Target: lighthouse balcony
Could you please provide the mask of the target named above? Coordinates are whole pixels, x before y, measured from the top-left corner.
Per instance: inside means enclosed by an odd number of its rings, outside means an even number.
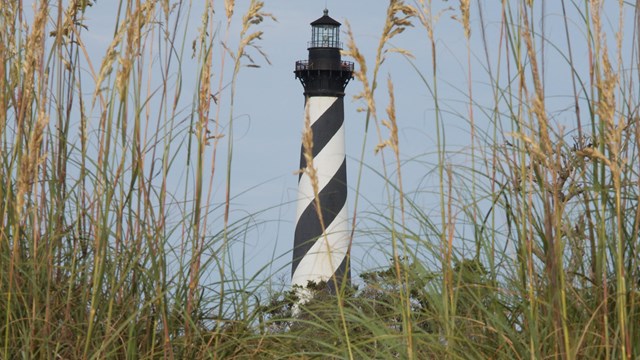
[[[310,59],[297,61],[295,65],[295,77],[300,80],[305,90],[305,96],[344,96],[344,90],[346,86],[353,77],[354,67],[354,63],[349,61],[343,61],[339,58],[333,58],[326,56],[318,56]]]
[[[298,72],[303,71],[318,70],[341,71],[350,72],[354,72],[354,63],[349,61],[329,62],[323,61],[319,63],[315,63],[307,60],[296,61],[295,67],[295,71]]]
[[[313,48],[332,48],[343,49],[343,43],[339,41],[333,40],[335,39],[324,39],[320,40],[314,40],[307,42],[307,47],[308,49]]]

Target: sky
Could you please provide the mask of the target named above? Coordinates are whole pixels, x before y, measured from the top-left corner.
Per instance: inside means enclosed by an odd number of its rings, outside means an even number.
[[[304,111],[303,88],[293,74],[295,61],[307,58],[306,45],[311,35],[310,22],[320,17],[326,6],[330,15],[344,25],[349,22],[357,44],[371,68],[385,19],[387,2],[382,0],[334,0],[318,1],[266,0],[264,10],[273,14],[277,21],[266,20],[254,28],[265,32],[258,43],[268,56],[271,65],[258,56],[254,57],[260,68],[243,68],[239,74],[234,109],[231,222],[252,214],[255,222],[245,238],[232,249],[237,264],[245,263],[247,275],[267,266],[266,276],[287,280],[294,229],[300,144]],[[405,49],[414,55],[413,63],[398,54],[390,54],[381,68],[376,99],[380,119],[386,118],[384,110],[388,103],[386,80],[389,76],[394,82],[401,151],[403,186],[408,196],[437,222],[439,211],[437,174],[435,170],[437,148],[433,97],[414,66],[429,77],[431,70],[431,50],[426,30],[414,19],[415,26],[394,38],[389,46]],[[464,167],[469,165],[470,132],[468,115],[468,86],[467,47],[456,1],[433,1],[434,14],[440,15],[435,27],[436,46],[438,53],[438,88],[446,137],[447,161],[454,166]],[[388,195],[381,176],[382,160],[374,151],[378,136],[372,126],[365,147],[363,178],[360,190],[358,230],[354,245],[353,265],[356,272],[385,264],[389,243],[384,235],[377,237],[371,232],[381,227],[375,222],[376,215],[388,213]],[[487,68],[487,57],[493,72],[504,54],[499,55],[500,5],[499,1],[481,1],[485,29],[480,28],[477,2],[471,2],[471,79],[477,132],[493,131],[487,112],[493,104],[493,95]],[[546,15],[543,37],[547,39],[544,80],[552,121],[563,125],[569,137],[575,127],[568,67],[560,52],[566,46],[560,1],[535,1],[535,11],[544,11]],[[364,105],[352,97],[363,89],[355,79],[347,86],[345,100],[346,147],[348,161],[349,213],[353,212],[358,164],[364,138],[365,114],[356,110]],[[116,11],[114,0],[99,0],[86,14],[88,50],[94,64],[99,64],[111,39]],[[575,9],[569,4],[568,11],[571,22],[571,36],[577,38],[572,49],[577,68],[586,74],[586,44]],[[193,0],[190,17],[185,19],[188,32],[186,38],[188,45],[195,38],[200,21],[202,2]],[[197,76],[194,68],[185,65],[182,69],[185,108],[193,95]],[[232,49],[237,46],[240,21],[249,1],[238,0],[229,42]],[[224,173],[221,169],[218,181],[214,182],[213,205],[220,205],[224,200]],[[209,219],[209,229],[213,234],[222,227],[221,211],[216,210]],[[609,30],[617,21],[617,2],[610,1],[605,5],[612,18],[606,24]],[[227,90],[219,95],[222,103],[221,120],[229,116],[229,94]],[[222,140],[216,166],[223,170],[225,166],[227,139]],[[219,25],[224,26],[222,1],[215,1]],[[627,8],[625,26],[630,29],[634,14]],[[388,153],[385,158],[389,172],[393,175],[393,157]],[[499,139],[508,139],[510,129],[504,129],[497,134]],[[176,190],[185,184],[179,172],[175,179]],[[218,80],[214,65],[213,84],[217,86]],[[488,40],[486,44],[482,41],[483,29]],[[347,38],[343,31],[341,41],[346,44]]]

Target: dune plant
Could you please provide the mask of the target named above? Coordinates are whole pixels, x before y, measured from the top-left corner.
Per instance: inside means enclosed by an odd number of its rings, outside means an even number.
[[[43,1],[3,1],[0,5],[1,42],[0,49],[1,158],[0,217],[1,358],[189,358],[207,354],[220,339],[220,329],[238,317],[248,318],[251,312],[237,313],[237,294],[235,274],[229,274],[226,253],[252,219],[229,220],[230,190],[225,198],[213,199],[204,184],[225,179],[214,172],[223,129],[233,128],[221,118],[219,108],[233,107],[233,93],[225,92],[224,74],[218,74],[218,89],[213,91],[214,71],[228,72],[233,90],[240,67],[254,64],[249,51],[262,34],[255,29],[268,15],[260,1],[252,1],[246,14],[240,19],[233,18],[234,2],[225,3],[226,24],[240,20],[242,29],[239,40],[228,36],[219,43],[213,1],[204,1],[198,35],[191,32],[192,3],[184,1],[118,1],[108,5],[116,10],[112,34],[96,34],[89,25],[96,2],[91,0]],[[213,285],[223,289],[216,298],[204,292],[204,276],[217,272]],[[216,212],[224,215],[224,231],[207,229]],[[227,166],[231,166],[233,134],[228,137]],[[191,80],[182,73],[185,66],[199,69]],[[239,49],[230,56],[228,50],[236,40]],[[228,71],[223,64],[230,57],[235,65]],[[193,89],[186,89],[183,84],[197,84]],[[212,61],[219,56],[222,64]]]

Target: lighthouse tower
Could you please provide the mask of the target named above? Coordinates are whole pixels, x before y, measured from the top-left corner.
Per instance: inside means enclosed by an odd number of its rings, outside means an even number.
[[[297,206],[297,211],[292,268],[292,284],[306,287],[309,281],[315,282],[326,281],[331,290],[335,291],[334,275],[339,284],[349,280],[349,261],[347,255],[349,244],[348,217],[346,204],[347,194],[347,179],[344,128],[344,106],[343,100],[345,87],[353,77],[353,62],[341,61],[339,31],[340,23],[329,16],[325,8],[323,16],[312,22],[312,36],[308,46],[308,60],[296,61],[294,75],[303,85],[306,105],[313,135],[313,163],[317,173],[318,194],[321,211],[321,218],[317,211],[312,183],[307,173],[303,172],[299,175]],[[301,153],[300,168],[305,169],[307,165],[303,152]]]

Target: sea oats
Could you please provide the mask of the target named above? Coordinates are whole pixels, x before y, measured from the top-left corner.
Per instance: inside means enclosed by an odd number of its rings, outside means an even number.
[[[235,6],[235,0],[224,0],[224,3],[227,21],[230,22],[233,15],[234,10]]]
[[[465,37],[469,40],[471,32],[470,23],[470,0],[460,0],[460,5],[459,5],[461,13],[461,21],[463,25],[465,33]]]
[[[534,84],[535,93],[532,100],[532,111],[538,121],[539,131],[539,140],[543,154],[550,154],[552,151],[552,147],[549,132],[549,122],[545,107],[545,96],[536,54],[533,41],[532,36],[529,30],[529,26],[527,16],[523,16],[524,25],[522,28],[522,36],[523,36],[530,62],[531,70],[531,74]]]

